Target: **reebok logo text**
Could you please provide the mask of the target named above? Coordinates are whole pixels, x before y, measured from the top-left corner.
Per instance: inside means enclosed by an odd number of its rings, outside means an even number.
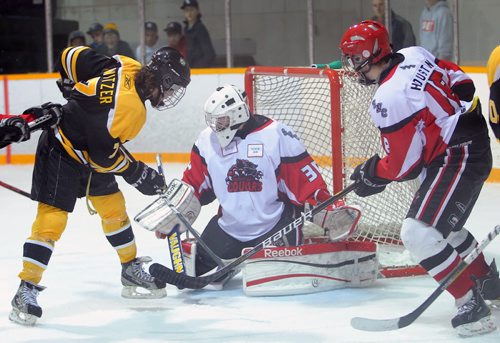
[[[279,257],[301,256],[302,256],[302,248],[298,247],[294,248],[285,248],[277,250],[275,249],[264,249],[264,258]]]

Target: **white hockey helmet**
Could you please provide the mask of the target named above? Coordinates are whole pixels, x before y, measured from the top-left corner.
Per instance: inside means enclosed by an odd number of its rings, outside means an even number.
[[[246,93],[232,85],[226,84],[215,91],[206,101],[204,107],[206,123],[215,133],[220,144],[223,149],[231,142],[240,126],[250,118],[250,113],[249,108],[246,102]]]

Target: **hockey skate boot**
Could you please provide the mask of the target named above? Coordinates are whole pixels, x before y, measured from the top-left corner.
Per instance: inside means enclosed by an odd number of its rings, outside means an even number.
[[[495,330],[496,326],[491,315],[491,310],[485,302],[478,288],[474,287],[466,294],[463,304],[458,306],[458,313],[451,321],[452,326],[456,329],[459,335],[465,337],[473,336],[487,333]]]
[[[9,316],[10,320],[19,324],[29,326],[33,326],[36,322],[36,320],[42,316],[42,310],[37,301],[37,297],[39,292],[45,289],[45,287],[33,284],[23,280],[20,285],[14,297],[11,302],[13,308]]]
[[[160,281],[156,279],[147,272],[143,270],[142,266],[144,263],[148,263],[153,260],[149,257],[138,257],[127,263],[122,264],[121,282],[123,286],[121,297],[135,299],[139,298],[146,299],[156,299],[166,297],[166,283]],[[138,290],[145,290],[141,292]]]
[[[496,308],[500,308],[500,282],[499,273],[497,269],[495,260],[494,259],[490,265],[490,270],[487,275],[481,278],[474,278],[474,282],[475,281],[485,301],[491,306]]]

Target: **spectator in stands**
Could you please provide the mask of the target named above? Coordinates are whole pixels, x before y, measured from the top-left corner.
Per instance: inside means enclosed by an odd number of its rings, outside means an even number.
[[[86,44],[85,36],[83,32],[79,31],[71,31],[68,37],[68,46],[75,47],[81,46],[85,46]]]
[[[91,25],[87,31],[87,34],[91,36],[93,42],[89,44],[89,47],[96,50],[101,46],[103,45],[103,26],[99,23],[95,23]]]
[[[157,24],[153,22],[149,21],[145,23],[145,60],[144,58],[145,63],[149,62],[153,53],[160,48],[158,32]],[[142,61],[141,51],[141,47],[140,45],[136,48],[136,52],[135,56],[137,61]]]
[[[201,14],[197,0],[184,0],[181,9],[183,10],[185,18],[185,28],[184,32],[187,43],[187,59],[191,68],[204,68],[211,67],[215,58],[215,52],[207,29],[201,21]]]
[[[416,45],[416,41],[414,33],[411,25],[406,19],[395,13],[391,8],[391,43],[395,52],[403,48]],[[385,25],[385,0],[372,0],[372,7],[374,15],[371,19]]]
[[[453,16],[447,4],[446,0],[425,0],[425,6],[420,17],[420,45],[429,51],[439,59],[449,60],[453,60],[453,46],[454,42],[453,31]]]
[[[180,23],[175,21],[167,24],[166,28],[164,30],[167,35],[167,46],[174,48],[179,51],[184,58],[187,58],[187,50],[186,39],[182,32],[182,27]]]
[[[118,26],[114,23],[109,23],[104,26],[103,32],[104,34],[104,44],[97,49],[98,52],[107,56],[119,55],[123,55],[131,58],[135,58],[134,54],[128,43],[120,39],[120,35],[118,30]]]

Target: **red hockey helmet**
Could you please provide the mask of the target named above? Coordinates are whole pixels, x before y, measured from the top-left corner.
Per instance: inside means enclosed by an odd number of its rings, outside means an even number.
[[[386,56],[392,53],[388,31],[385,26],[378,22],[370,20],[366,20],[347,29],[341,40],[340,47],[342,54],[342,61],[345,68],[357,72],[367,65],[376,63]]]

